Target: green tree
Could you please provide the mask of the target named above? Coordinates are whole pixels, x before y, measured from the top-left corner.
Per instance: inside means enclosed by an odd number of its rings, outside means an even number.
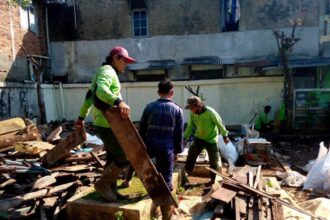
[[[26,7],[32,4],[32,0],[8,0],[11,5],[21,5],[22,7]]]

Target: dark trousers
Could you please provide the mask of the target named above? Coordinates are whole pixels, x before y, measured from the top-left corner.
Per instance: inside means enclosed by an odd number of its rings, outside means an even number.
[[[193,144],[190,147],[188,153],[187,159],[185,165],[185,170],[188,172],[192,172],[194,168],[196,161],[197,158],[204,148],[206,149],[208,154],[209,158],[210,167],[216,170],[218,170],[219,166],[219,158],[220,154],[216,143],[210,143],[203,140],[195,137]],[[214,173],[210,172],[211,181],[214,181],[216,176]]]
[[[163,177],[167,185],[171,192],[173,190],[172,179],[173,170],[174,166],[174,155],[173,151],[168,151],[170,152],[164,151],[153,151],[152,149],[148,149],[148,153],[150,158],[153,158],[153,156],[156,160],[155,166],[157,170]]]
[[[97,133],[97,136],[103,141],[107,156],[107,162],[108,166],[111,162],[114,162],[118,167],[123,168],[124,168],[130,164],[130,163],[127,159],[125,154],[122,148],[118,142],[111,128],[107,128],[96,126],[95,125],[95,129]]]

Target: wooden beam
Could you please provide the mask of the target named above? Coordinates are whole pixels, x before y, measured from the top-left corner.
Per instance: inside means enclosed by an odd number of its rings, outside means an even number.
[[[211,195],[212,198],[228,203],[236,196],[238,190],[227,187],[224,184],[223,186],[219,186],[221,187]],[[247,181],[247,174],[251,167],[249,166],[245,166],[239,170],[234,172],[233,178],[243,183],[246,183]]]
[[[76,147],[80,144],[84,142],[86,138],[84,131],[82,131],[74,130],[74,131],[67,136],[67,137],[62,140],[53,148],[41,157],[42,163],[45,166],[49,166],[68,155],[70,155],[70,150]]]
[[[41,140],[41,136],[38,130],[35,125],[30,125],[25,128],[21,129],[17,132],[8,136],[9,135],[4,135],[0,136],[0,148],[5,148],[11,146],[16,143],[21,141],[40,140]]]
[[[153,202],[157,205],[173,205],[178,207],[177,203],[167,186],[162,176],[156,169],[154,165],[151,161],[147,153],[145,144],[139,134],[131,120],[128,118],[123,119],[120,112],[118,108],[110,108],[110,109],[103,111],[103,113],[109,124],[113,132],[126,155],[128,159],[131,163],[134,169],[141,180]]]
[[[75,182],[67,183],[62,185],[56,186],[52,188],[48,189],[43,189],[35,192],[31,192],[26,194],[22,196],[17,196],[12,198],[4,199],[0,200],[0,211],[5,211],[9,209],[10,208],[14,208],[18,206],[24,202],[38,198],[40,198],[45,197],[64,190],[68,189],[68,188],[79,184],[79,181],[73,181]]]
[[[205,168],[207,169],[218,175],[231,182],[241,187],[246,189],[247,191],[251,193],[255,193],[259,195],[270,199],[280,204],[288,207],[292,209],[302,213],[320,220],[326,220],[326,218],[318,216],[317,216],[302,209],[294,206],[287,202],[280,199],[276,197],[274,197],[262,191],[255,189],[254,188],[247,185],[243,184],[236,180],[232,178],[226,176],[211,168],[207,167]]]

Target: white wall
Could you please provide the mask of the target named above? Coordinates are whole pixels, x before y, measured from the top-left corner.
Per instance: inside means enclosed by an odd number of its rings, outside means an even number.
[[[200,92],[206,99],[205,104],[215,108],[219,113],[225,123],[230,125],[248,123],[253,116],[250,111],[258,106],[260,111],[266,103],[273,107],[271,114],[279,107],[282,95],[281,92],[283,85],[283,77],[252,77],[250,78],[239,78],[211,80],[189,81],[175,81],[175,94],[174,101],[179,105],[184,107],[187,99],[191,94],[183,87],[188,84],[195,90],[200,85]],[[158,98],[157,92],[157,86],[158,82],[142,82],[138,83],[122,83],[122,96],[131,108],[131,119],[134,121],[139,121],[145,106]],[[63,84],[64,110],[65,119],[74,120],[78,117],[80,107],[82,104],[86,93],[90,84]],[[47,116],[47,120],[62,119],[63,113],[60,97],[59,86],[43,85],[48,87],[44,89]],[[185,109],[185,114],[187,117],[188,113]],[[52,94],[48,91],[52,89]]]

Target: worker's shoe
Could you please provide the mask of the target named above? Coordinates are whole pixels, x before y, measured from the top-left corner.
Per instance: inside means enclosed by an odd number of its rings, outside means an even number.
[[[110,202],[112,202],[117,200],[117,196],[115,192],[113,190],[111,186],[114,183],[116,183],[118,175],[119,175],[122,170],[122,169],[116,166],[115,163],[112,163],[105,169],[103,174],[98,182],[96,182],[94,186],[95,190],[101,194],[103,198]]]
[[[171,218],[174,212],[174,207],[175,209],[174,205],[161,205],[160,207],[162,216],[162,220],[171,220]]]
[[[155,218],[158,219],[161,215],[161,213],[160,206],[157,206],[152,202],[150,213],[151,218]]]
[[[127,200],[131,197],[128,195],[123,195],[118,192],[117,181],[115,183],[111,184],[111,188],[115,195],[116,195],[117,199],[122,200]]]

